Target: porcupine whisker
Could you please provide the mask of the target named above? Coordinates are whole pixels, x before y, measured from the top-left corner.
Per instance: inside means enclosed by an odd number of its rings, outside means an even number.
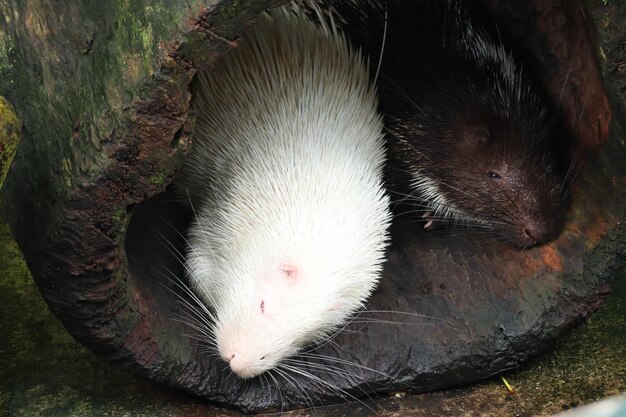
[[[417,313],[407,311],[387,310],[373,310],[365,308],[359,312],[359,315],[370,314],[368,313],[379,314],[389,314],[414,317],[446,322],[450,323],[448,320],[433,316]]]
[[[288,375],[295,381],[302,380],[307,380],[315,386],[332,393],[336,396],[344,399],[344,401],[352,399],[332,384],[326,382],[322,380],[316,380],[307,372],[301,373],[297,373],[289,369],[283,369],[280,371],[284,374],[283,378]],[[290,375],[291,372],[294,375]]]
[[[184,187],[188,202],[191,209],[193,213],[194,218],[197,218],[198,216],[189,192],[188,187]],[[205,229],[205,225],[202,224],[202,222],[197,222],[197,226],[200,230],[203,236],[210,236],[210,232]],[[187,247],[195,254],[199,253],[188,240],[184,237]],[[188,269],[187,271],[189,274],[190,272]],[[186,261],[185,264],[186,266]]]
[[[567,70],[560,90],[559,95],[557,102],[558,105],[561,106],[564,93],[565,87],[569,79],[571,72],[573,68],[574,61],[574,57],[578,57],[578,52],[582,42],[578,41],[576,44],[575,50],[573,55],[572,56],[573,58],[571,59]]]
[[[158,274],[165,278],[176,287],[182,290],[186,295],[190,297],[194,304],[190,303],[188,298],[183,297],[171,288],[167,286],[164,286],[165,290],[166,290],[172,293],[182,301],[185,304],[183,305],[192,306],[196,305],[203,309],[203,313],[207,315],[212,318],[211,313],[197,297],[176,274],[175,274],[167,268],[165,268],[169,275],[159,271]]]
[[[336,375],[343,378],[351,383],[357,382],[358,383],[363,384],[369,388],[371,393],[375,391],[370,385],[371,380],[350,371],[349,368],[354,368],[360,370],[377,374],[391,380],[395,379],[384,373],[365,367],[359,367],[358,364],[348,361],[334,361],[335,358],[330,358],[319,356],[311,356],[305,359],[311,359],[317,362],[310,362],[307,360],[293,360],[289,362],[289,365],[293,365],[301,369],[306,368],[320,372]],[[370,394],[361,388],[362,393],[366,396],[371,399]],[[319,361],[333,362],[331,363],[324,363]],[[337,366],[336,364],[344,365],[344,367]]]
[[[387,374],[357,363],[347,360],[319,354],[310,353],[308,354],[300,354],[296,357],[287,359],[287,363],[296,364],[302,364],[312,368],[320,366],[318,369],[331,369],[334,371],[340,371],[349,376],[354,376],[344,369],[333,366],[329,364],[325,364],[317,362],[310,362],[296,359],[297,357],[301,357],[305,359],[311,359],[322,360],[350,366],[358,369],[367,371],[392,379],[392,377]],[[365,380],[362,376],[357,378]]]
[[[188,337],[202,342],[214,353],[218,352],[216,351],[217,347],[214,341],[215,336],[213,330],[206,327],[202,321],[198,319],[192,317],[180,315],[179,318],[169,318],[173,321],[182,323],[189,327],[198,333],[184,333],[182,334]],[[220,356],[216,354],[216,356]]]
[[[193,303],[201,309],[202,313],[214,321],[215,317],[214,315],[206,306],[194,292],[175,274],[171,271],[169,269],[165,268],[169,272],[169,276],[159,271],[159,274],[171,282],[176,287],[180,289],[190,298]],[[166,286],[165,289],[171,292],[187,305],[191,306],[192,305],[187,298],[182,297],[181,295],[174,291],[169,287]]]
[[[383,77],[394,87],[411,103],[412,103],[415,108],[424,115],[426,116],[426,113],[401,89],[396,83],[383,73],[381,73],[382,78]]]
[[[321,372],[338,376],[348,381],[352,382],[357,381],[367,383],[368,381],[364,378],[351,373],[347,370],[330,364],[316,363],[312,363],[305,360],[300,360],[293,358],[289,358],[284,361],[285,365],[296,367],[299,369],[308,369],[308,370]]]
[[[311,348],[309,351],[313,350],[318,349],[332,342],[332,340],[344,331],[349,326],[356,315],[354,314],[347,319],[345,323],[344,323],[338,328],[330,334],[324,338],[324,339],[313,346]]]
[[[467,215],[459,211],[454,210],[454,206],[449,204],[443,205],[433,201],[430,202],[431,208],[427,205],[426,207],[414,211],[420,213],[424,213],[432,211],[436,211],[439,209],[444,209],[448,212],[455,215],[461,220],[470,222],[470,219],[463,219]],[[405,196],[405,198],[401,200],[402,202],[406,201],[410,199],[420,202],[424,200],[422,197],[396,192],[396,194]],[[445,220],[450,221],[449,216],[443,215],[439,216],[435,213],[429,218],[436,218],[440,220]],[[495,225],[500,224],[505,224],[505,222],[498,222],[494,220],[491,224]],[[412,211],[406,211],[399,214],[406,214]],[[453,202],[457,199],[451,199],[449,203]],[[457,197],[458,200],[462,197]],[[436,207],[432,207],[433,205]]]
[[[157,232],[168,246],[170,252],[184,269],[184,271],[187,275],[191,274],[189,267],[185,259],[185,255],[181,253],[177,246],[170,242],[159,230]],[[198,253],[196,248],[192,245],[190,243],[187,238],[174,227],[169,221],[162,217],[162,221],[178,234],[179,237],[182,238],[188,250],[196,254]],[[191,295],[196,296],[191,289],[187,289],[185,283],[179,280],[180,284],[184,286],[187,290],[186,292]],[[213,295],[208,292],[206,292],[212,303],[214,303]],[[189,203],[193,211],[193,205],[190,199]],[[171,271],[169,272],[174,275]]]
[[[438,204],[435,202],[430,202],[435,205],[434,210],[442,209],[451,214],[457,215],[451,220],[454,222],[458,221],[462,221],[471,224],[476,224],[483,223],[485,220],[479,220],[471,217],[466,219],[467,214],[459,211],[454,210],[454,206]],[[495,225],[501,224],[502,225],[506,224],[510,225],[514,223],[506,218],[509,217],[508,213],[502,212],[496,207],[491,207],[504,216],[498,221],[490,220],[490,224]],[[487,203],[490,203],[488,198],[480,199],[480,194],[481,193],[477,192],[478,196],[475,196],[465,191],[460,189],[456,189],[456,187],[450,187],[473,199],[483,202],[487,199]],[[442,185],[448,185],[446,183],[442,183]],[[462,197],[458,197],[459,200]]]
[[[170,253],[174,255],[179,263],[184,265],[185,261],[184,254],[181,253],[177,246],[173,243],[159,230],[157,230],[157,234],[161,237],[162,241],[165,242]],[[165,224],[172,230],[181,238],[182,238],[184,242],[187,247],[189,243],[185,236],[177,230],[177,228],[172,225],[165,217],[161,216],[161,221]]]
[[[213,326],[213,323],[208,321],[208,317],[200,310],[196,307],[192,305],[183,305],[182,309],[184,314],[177,314],[170,320],[181,322],[187,325],[198,332],[198,333],[204,337],[208,337],[206,341],[208,345],[214,346],[216,344],[213,340],[215,333]]]
[[[491,204],[491,196],[481,193],[480,190],[474,188],[469,184],[464,184],[466,188],[467,188],[478,195],[475,195],[467,191],[460,188],[456,187],[449,183],[440,181],[439,183],[440,185],[449,187],[449,188],[459,192],[467,197],[481,202],[490,204],[490,207],[495,210],[500,214],[506,217],[510,215],[504,210]],[[460,217],[464,217],[465,213],[459,213]],[[506,219],[502,219],[505,223],[506,223]],[[512,222],[508,222],[508,224],[513,224]]]
[[[177,318],[171,318],[172,321],[183,323],[198,333],[194,333],[186,334],[188,336],[196,339],[201,340],[207,343],[207,345],[213,346],[214,345],[211,340],[213,336],[212,332],[198,319],[192,317],[188,317],[183,315],[178,315]]]
[[[266,382],[266,378],[264,374],[260,374],[258,380],[261,386],[261,392],[267,392],[266,388],[265,387],[264,382]]]
[[[334,351],[339,351],[348,353],[345,348],[338,344],[333,341],[330,342],[330,343]],[[383,373],[384,376],[395,382],[398,382],[410,388],[414,388],[411,384],[401,381],[396,378],[391,376],[392,375],[386,375]],[[381,371],[373,370],[374,369],[370,370],[375,373]],[[314,351],[312,354],[316,354]]]
[[[400,381],[396,378],[386,373],[364,365],[344,359],[340,358],[332,357],[331,356],[313,353],[308,354],[301,354],[297,356],[302,356],[308,359],[322,360],[352,367],[362,370],[370,372],[377,375],[382,376],[390,380],[395,382],[399,382],[408,387],[414,388],[411,384]]]
[[[287,365],[296,368],[304,370],[310,370],[311,372],[323,373],[329,375],[334,375],[342,378],[352,384],[356,383],[359,390],[366,397],[371,400],[372,398],[369,392],[368,392],[360,386],[362,384],[369,388],[371,393],[374,391],[369,384],[370,381],[347,370],[330,364],[315,363],[299,360],[292,360],[290,359]]]
[[[198,331],[197,335],[193,334],[194,337],[200,337],[204,340],[208,346],[216,347],[216,346],[213,340],[214,338],[214,331],[211,327],[207,325],[204,319],[197,310],[193,310],[189,308],[185,310],[188,315],[177,315],[176,318],[170,318],[174,321],[180,322],[187,325],[194,330]]]
[[[301,388],[296,378],[290,375],[278,367],[268,372],[274,372],[282,378],[298,392],[299,392],[302,398],[304,398],[308,406],[314,410],[315,410],[315,403],[313,399],[308,393],[307,390]],[[316,400],[319,400],[319,396],[316,396]]]
[[[270,392],[271,394],[271,387],[268,385],[270,384],[267,377],[266,373],[262,373],[264,374],[261,374],[259,380],[261,383],[261,385],[263,392]],[[266,386],[267,384],[267,390],[265,387],[263,383],[265,383]]]
[[[562,187],[565,188],[565,192],[569,194],[572,190],[572,186],[576,183],[582,170],[585,164],[579,161],[580,156],[577,151],[572,158],[568,167],[563,183]]]
[[[413,172],[408,170],[393,166],[387,166],[386,169],[390,169],[395,171],[398,172],[404,173],[410,175],[414,174],[413,173]],[[395,158],[400,161],[404,162],[396,156],[392,156]]]
[[[399,191],[389,190],[389,194],[393,194],[402,197],[399,201],[403,201],[402,202],[406,201],[410,201],[418,198],[418,197],[410,193],[403,193]]]
[[[289,374],[289,372],[284,370],[278,367],[271,372],[275,372],[285,380],[291,383],[294,388],[298,391],[313,410],[316,410],[315,406],[315,402],[314,400],[304,387],[301,386],[300,381],[294,376]],[[315,401],[320,399],[319,395],[315,395]]]
[[[182,266],[187,275],[191,274],[191,272],[184,256],[175,245],[168,240],[164,235],[158,232],[162,238],[169,246],[170,253],[172,253]],[[176,283],[179,288],[184,289],[187,294],[194,298],[195,302],[199,302],[199,298],[195,294],[187,285],[170,271],[168,272],[177,279]],[[184,241],[188,249],[193,253],[197,253],[196,248],[189,244],[189,242],[186,237],[176,230],[168,221],[164,219],[165,223],[174,229]],[[205,295],[209,298],[212,304],[216,303],[211,292],[205,291]],[[215,319],[214,315],[212,319]]]
[[[469,192],[457,187],[455,187],[448,183],[442,182],[441,184],[461,193],[466,196],[479,201],[483,203],[488,203],[492,209],[501,214],[505,217],[511,217],[505,210],[495,206],[491,202],[489,196],[483,194],[479,191],[473,188],[472,191],[479,195],[474,195]],[[512,222],[508,221],[505,218],[500,220],[508,224],[513,224]]]
[[[364,365],[349,361],[348,360],[319,354],[314,352],[309,353],[310,356],[311,354],[311,358],[317,357],[322,360],[333,361],[341,361],[345,365],[354,367],[358,367],[363,370],[371,372],[403,385],[410,389],[416,388],[413,385],[407,382],[401,381],[394,377],[379,370],[367,367]],[[350,353],[340,345],[332,341],[331,345],[334,351],[338,351],[345,352],[350,355]]]
[[[379,75],[382,63],[386,40],[387,32],[387,26],[388,22],[387,17],[387,11],[385,7],[384,20],[384,24],[383,35],[381,45],[379,58],[376,71],[374,78],[373,83],[375,86],[377,84],[377,80]]]
[[[406,324],[419,325],[433,325],[433,323],[428,323],[424,322],[420,323],[414,322],[415,323],[403,322],[395,322],[391,320],[379,320],[381,319],[362,317],[362,316],[368,313],[379,314],[392,314],[423,318],[427,318],[433,320],[437,320],[445,322],[450,325],[454,326],[454,323],[452,323],[447,320],[412,312],[407,312],[388,310],[370,310],[364,307],[356,313],[350,320],[348,324],[367,324],[373,323],[390,324],[395,324],[402,325]],[[312,354],[321,347],[328,342],[331,342],[339,333],[360,333],[361,329],[351,330],[347,329],[348,325],[345,326],[335,333],[327,342],[313,346],[310,350],[301,352],[300,355]]]
[[[168,274],[165,274],[159,270],[159,274],[176,287],[183,290],[187,295],[196,296],[187,286],[184,281],[179,278],[173,271],[166,267],[165,269]],[[187,264],[185,263],[184,256],[180,251],[159,232],[161,236],[169,246],[169,250],[176,260],[182,266],[185,273],[190,273]],[[164,289],[171,290],[171,289],[161,282],[161,285],[166,288]]]
[[[159,273],[167,279],[171,281],[175,286],[183,290],[194,303],[192,304],[188,298],[182,296],[172,289],[166,286],[165,289],[172,293],[179,300],[179,306],[186,315],[178,314],[173,318],[169,319],[185,324],[198,332],[200,336],[189,334],[186,336],[199,340],[212,347],[216,348],[215,339],[215,330],[214,325],[215,319],[211,311],[207,309],[205,305],[199,299],[176,275],[169,271],[172,277],[170,277],[160,272]]]
[[[308,375],[303,376],[302,374],[296,374],[290,375],[291,370],[288,366],[286,367],[282,364],[267,372],[274,380],[278,387],[278,380],[273,374],[280,377],[284,379],[288,377],[295,383],[298,384],[299,382],[297,376],[302,377],[309,380]],[[316,386],[324,386],[317,381],[313,381]],[[330,386],[331,390],[334,392],[333,388],[334,387]],[[306,398],[310,399],[310,395],[309,397],[308,394]]]
[[[417,214],[416,218],[411,220],[411,222],[421,222],[425,220],[421,215],[431,214],[428,217],[429,220],[446,221],[451,221],[450,216],[440,215],[442,214],[436,214],[434,209],[430,208],[419,208],[415,209],[407,208],[406,210],[396,213],[397,217],[409,215],[413,214]]]
[[[502,190],[502,194],[508,201],[511,205],[512,211],[513,211],[520,217],[522,217],[522,213],[520,209],[517,204],[511,196],[506,190]]]
[[[448,204],[442,204],[435,201],[428,201],[426,197],[411,195],[407,194],[400,204],[400,202],[397,204],[408,205],[408,203],[416,203],[413,208],[408,208],[403,212],[398,214],[416,213],[421,214],[430,213],[429,218],[440,219],[449,219],[450,215],[445,215],[439,212],[444,211],[459,217],[465,216],[465,214],[458,211]],[[454,201],[457,199],[453,199],[449,201]]]
[[[226,384],[230,379],[230,378],[234,376],[234,373],[229,366],[223,366],[222,371],[227,373],[225,380]]]
[[[493,205],[491,200],[491,196],[485,192],[478,189],[467,183],[461,183],[465,188],[478,195],[475,195],[469,192],[454,186],[451,184],[443,182],[441,184],[457,191],[462,192],[465,196],[490,204],[490,207],[495,210],[500,214],[506,217],[510,215],[504,209],[497,207]]]
[[[177,314],[170,320],[181,322],[187,324],[202,335],[208,337],[207,343],[213,345],[215,344],[211,339],[214,335],[214,330],[212,327],[212,322],[208,321],[208,317],[203,312],[193,305],[189,304],[181,307],[186,314]]]
[[[584,101],[580,110],[580,113],[576,122],[576,125],[579,126],[582,124],[582,119],[585,113],[586,107],[586,101]]]
[[[373,412],[377,412],[367,404],[357,397],[351,394],[347,391],[334,385],[311,373],[306,371],[283,363],[280,367],[293,373],[301,376],[323,387],[327,387],[343,398],[348,398],[355,401],[359,403],[364,407]]]
[[[276,387],[279,398],[279,399],[281,406],[281,415],[284,409],[284,397],[279,383],[272,373],[267,372],[267,375],[273,380]]]
[[[568,200],[571,195],[573,186],[578,179],[583,167],[583,163],[579,163],[576,159],[576,162],[572,162],[568,168],[567,175],[571,175],[571,179],[566,177],[563,181],[564,185],[567,180],[567,185],[562,186],[564,190],[562,198],[563,203]],[[574,164],[577,164],[577,167],[573,175],[570,174],[573,170]]]
[[[407,201],[412,201],[417,200],[418,197],[409,193],[401,193],[401,192],[390,189],[389,188],[388,193],[392,195],[397,195],[403,198],[398,199],[393,199],[393,203],[396,205],[401,204]]]
[[[484,230],[486,232],[493,232],[493,227],[499,225],[505,225],[505,222],[497,221],[493,221],[486,225],[483,220],[479,222],[471,219],[468,219],[455,216],[454,217],[443,215],[431,215],[427,219],[435,221],[439,224],[457,226],[460,228],[466,228],[468,233]],[[412,219],[406,214],[417,213],[419,214],[431,212],[433,210],[425,209],[419,210],[408,210],[397,214],[397,218],[402,218],[401,224],[415,224],[424,222],[424,220],[421,216]],[[429,233],[433,234],[436,230],[430,230]],[[453,230],[447,230],[447,232],[453,232]],[[453,213],[451,210],[449,212]]]
[[[470,212],[470,217],[467,218],[468,214],[454,209],[455,208],[454,204],[457,200],[461,200],[462,196],[450,199],[447,205],[443,205],[435,203],[435,207],[440,206],[440,208],[446,210],[446,212],[457,215],[452,221],[459,221],[463,224],[473,225],[484,224],[487,220],[483,219],[478,219],[472,218]],[[498,213],[503,214],[503,218],[499,220],[495,220],[491,219],[487,221],[489,225],[507,225],[514,224],[510,221],[507,221],[508,213]],[[480,193],[481,192],[477,191],[478,196],[475,198],[480,198]],[[485,200],[489,199],[485,196]]]
[[[569,193],[569,187],[567,187],[567,185],[572,183],[568,180],[570,180],[570,176],[572,176],[572,172],[574,171],[574,167],[578,164],[578,156],[575,154],[571,159],[565,171],[565,174],[562,180],[560,185],[560,189],[564,190],[562,194],[565,195],[568,191]],[[577,171],[578,173],[578,168]]]
[[[354,321],[354,324],[369,325],[382,325],[403,326],[420,327],[422,328],[427,327],[431,327],[435,328],[436,324],[432,322],[425,321],[421,322],[397,321],[392,320],[374,319],[359,319]],[[363,334],[363,331],[359,329],[355,330],[347,330],[342,333],[348,334]]]
[[[171,319],[171,320],[182,323],[189,327],[198,333],[188,333],[184,332],[180,334],[190,339],[195,340],[201,343],[199,347],[198,346],[198,351],[203,354],[208,354],[213,357],[220,358],[219,354],[217,354],[216,345],[210,341],[215,337],[211,334],[207,334],[206,330],[199,324],[194,324],[194,320],[180,319],[182,320],[175,319]]]
[[[432,162],[432,159],[431,159],[425,154],[406,141],[402,139],[393,132],[388,128],[385,125],[384,130],[393,136],[404,146],[406,146],[415,152],[419,155],[431,162]],[[403,162],[405,162],[405,161],[394,155],[391,156]],[[414,128],[413,130],[417,132]]]

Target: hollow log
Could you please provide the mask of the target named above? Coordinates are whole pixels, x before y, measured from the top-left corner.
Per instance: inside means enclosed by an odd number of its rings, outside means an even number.
[[[0,5],[0,93],[12,103],[22,123],[22,139],[0,195],[3,210],[45,301],[74,337],[95,352],[158,380],[208,399],[247,410],[276,409],[337,401],[337,398],[396,391],[426,391],[478,380],[515,366],[549,346],[556,338],[599,306],[626,257],[625,223],[626,147],[623,140],[624,112],[618,101],[614,119],[604,89],[592,30],[581,1],[533,0],[523,4],[512,0],[487,0],[488,6],[532,63],[554,105],[561,109],[574,147],[585,164],[574,187],[565,230],[555,242],[521,252],[480,236],[425,233],[416,226],[397,223],[392,227],[392,242],[381,283],[364,311],[330,343],[317,348],[340,370],[318,374],[327,384],[302,379],[300,388],[281,378],[269,386],[259,378],[243,381],[231,376],[220,361],[206,353],[206,346],[189,336],[192,330],[180,317],[182,296],[167,275],[171,272],[184,280],[182,267],[170,245],[183,250],[182,236],[191,214],[175,202],[168,187],[189,148],[193,126],[190,104],[194,72],[211,68],[220,57],[237,46],[259,12],[286,1],[221,1],[77,2],[66,4],[48,0],[7,0]],[[617,16],[626,16],[626,5],[608,3]]]

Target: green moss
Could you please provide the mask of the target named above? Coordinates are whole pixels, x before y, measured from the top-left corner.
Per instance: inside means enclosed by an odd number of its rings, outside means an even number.
[[[117,208],[116,208],[111,217],[112,221],[117,223],[122,222],[125,218],[125,210],[123,207],[119,207]]]
[[[117,11],[117,22],[119,30],[118,46],[125,52],[121,55],[123,64],[131,64],[140,63],[142,69],[136,68],[129,73],[136,73],[141,72],[145,80],[145,74],[152,75],[159,61],[159,56],[162,52],[159,44],[163,36],[170,32],[173,24],[184,21],[184,17],[179,15],[170,7],[165,7],[156,1],[146,2],[139,2],[131,0],[115,0],[115,7]]]
[[[19,250],[7,227],[0,217],[0,416],[23,417],[62,417],[122,416],[155,417],[181,415],[176,411],[198,403],[193,400],[177,394],[171,389],[159,387],[144,379],[135,377],[119,367],[103,361],[77,343],[48,309],[30,275]]]
[[[4,181],[17,147],[20,137],[20,122],[11,105],[4,97],[0,96],[0,188]]]
[[[474,388],[464,400],[471,403],[480,402],[489,403],[504,415],[531,416],[548,416],[569,408],[592,402],[613,395],[626,392],[626,299],[626,274],[623,274],[603,309],[589,318],[583,325],[558,341],[555,350],[526,364],[521,369],[505,374],[506,378],[516,390],[515,395],[507,395],[503,385],[498,377],[491,382]]]
[[[14,53],[15,46],[13,40],[4,33],[0,31],[0,76],[4,77],[11,71],[12,67],[11,62],[10,64],[9,56]]]
[[[62,173],[63,179],[65,184],[68,189],[72,187],[72,163],[70,159],[68,158],[63,158],[61,168],[62,166]]]
[[[165,187],[167,184],[166,185],[167,180],[167,176],[165,172],[161,171],[153,175],[149,178],[149,182],[154,185],[161,187]]]

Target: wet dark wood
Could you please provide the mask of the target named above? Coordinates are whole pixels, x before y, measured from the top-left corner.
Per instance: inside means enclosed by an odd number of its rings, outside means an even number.
[[[243,382],[227,375],[222,364],[202,352],[203,347],[186,335],[191,330],[175,320],[181,309],[167,271],[183,276],[179,263],[165,240],[182,249],[183,243],[177,231],[183,231],[190,216],[164,192],[188,148],[193,119],[188,118],[191,80],[197,68],[210,68],[217,58],[231,49],[262,7],[280,2],[226,2],[215,9],[204,9],[199,2],[154,2],[153,7],[123,10],[111,3],[66,6],[43,0],[3,2],[0,11],[16,18],[0,21],[0,32],[13,43],[7,58],[11,65],[1,66],[0,93],[9,99],[24,122],[23,139],[1,195],[3,209],[44,298],[72,335],[91,349],[154,378],[209,399],[251,410],[337,401],[337,391],[310,381],[302,381],[306,395],[280,378],[281,392],[256,379]],[[512,249],[483,236],[425,233],[409,219],[398,217],[393,228],[393,243],[383,278],[366,311],[330,344],[320,347],[318,352],[373,368],[376,372],[341,365],[352,377],[320,373],[322,379],[356,397],[374,391],[424,391],[474,381],[515,366],[544,348],[600,305],[625,257],[624,202],[626,151],[617,136],[625,115],[621,112],[613,123],[587,22],[579,2],[535,0],[518,9],[515,1],[489,1],[501,22],[511,22],[510,37],[524,41],[524,53],[536,62],[552,101],[562,104],[573,141],[587,162],[575,187],[565,230],[556,242],[526,251]],[[606,141],[610,125],[614,137]]]

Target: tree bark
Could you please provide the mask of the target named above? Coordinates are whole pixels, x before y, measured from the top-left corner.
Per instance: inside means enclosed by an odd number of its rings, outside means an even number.
[[[189,336],[190,328],[176,319],[181,312],[180,293],[166,271],[185,278],[179,263],[167,242],[183,250],[181,236],[191,215],[175,203],[166,189],[190,145],[193,117],[189,114],[193,75],[199,69],[210,69],[219,57],[235,47],[258,13],[286,1],[224,1],[216,5],[198,1],[110,1],[62,3],[47,0],[9,0],[0,5],[0,92],[13,104],[23,124],[22,140],[1,193],[2,208],[45,301],[76,339],[105,357],[116,360],[151,377],[215,401],[253,410],[330,402],[347,394],[361,396],[368,392],[426,391],[476,380],[515,366],[552,343],[561,333],[599,306],[626,255],[624,222],[625,146],[618,138],[618,123],[625,127],[623,110],[611,126],[611,111],[603,87],[592,37],[580,1],[536,0],[521,5],[513,0],[488,0],[496,17],[510,26],[510,35],[520,41],[556,106],[563,107],[572,142],[587,165],[576,184],[565,232],[553,243],[521,252],[481,238],[422,233],[416,226],[395,225],[392,244],[382,281],[362,317],[367,323],[353,324],[318,352],[377,370],[373,373],[360,366],[338,365],[349,374],[320,373],[330,386],[304,380],[300,389],[279,378],[280,391],[258,380],[242,381],[228,376],[222,364],[202,351],[203,345]],[[626,14],[624,5],[608,3],[618,16]],[[615,139],[606,140],[610,125]]]
[[[11,105],[4,97],[0,96],[0,188],[1,188],[16,151],[20,136],[20,123]]]

